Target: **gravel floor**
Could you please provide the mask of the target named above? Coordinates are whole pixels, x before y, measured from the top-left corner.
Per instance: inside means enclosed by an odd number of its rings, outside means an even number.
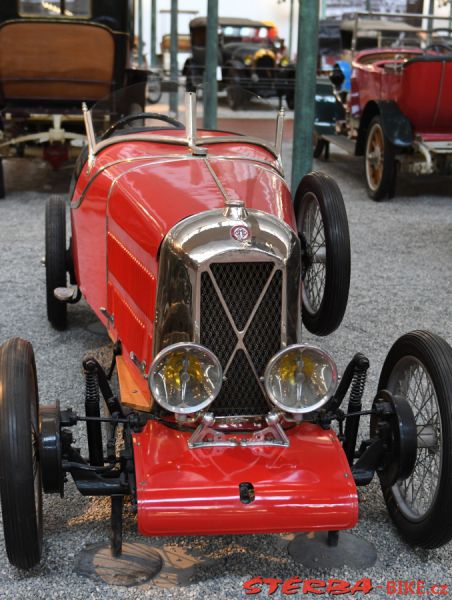
[[[78,554],[86,544],[107,541],[109,534],[108,502],[104,499],[81,498],[72,483],[67,485],[65,499],[46,496],[44,506],[45,545],[42,565],[27,575],[9,566],[0,538],[0,598],[16,599],[41,598],[105,599],[114,598],[212,598],[232,600],[244,596],[242,582],[257,575],[287,579],[293,576],[322,579],[332,577],[353,581],[364,577],[371,578],[374,586],[385,586],[386,580],[423,580],[427,583],[452,583],[451,569],[452,545],[430,552],[410,549],[401,541],[389,520],[378,485],[375,481],[369,488],[360,491],[360,520],[355,532],[375,544],[379,559],[373,568],[361,570],[338,569],[327,572],[303,569],[288,556],[284,536],[230,536],[207,538],[141,539],[136,536],[133,516],[126,517],[125,537],[128,542],[138,539],[160,549],[164,558],[164,569],[156,580],[136,588],[113,587],[74,575],[74,564]],[[384,203],[373,203],[365,193],[361,162],[333,151],[329,163],[317,162],[315,166],[336,178],[344,194],[349,218],[352,244],[352,277],[350,301],[344,322],[338,331],[327,339],[314,341],[333,353],[341,370],[357,350],[369,355],[371,365],[365,401],[371,403],[383,360],[391,344],[401,333],[418,328],[430,329],[452,342],[451,295],[452,232],[452,203],[449,180],[442,178],[400,180],[397,199]],[[8,197],[0,203],[0,342],[15,334],[30,339],[35,347],[41,402],[54,402],[58,397],[63,406],[81,407],[83,399],[82,357],[89,352],[105,358],[108,354],[108,338],[99,330],[94,317],[84,302],[70,308],[70,328],[64,333],[53,332],[46,320],[44,294],[44,270],[39,262],[43,254],[44,206],[48,193],[66,191],[70,175],[68,170],[53,174],[41,162],[7,161],[6,166]],[[387,598],[385,590],[374,589],[367,598]],[[285,150],[285,163],[290,163],[290,145]]]

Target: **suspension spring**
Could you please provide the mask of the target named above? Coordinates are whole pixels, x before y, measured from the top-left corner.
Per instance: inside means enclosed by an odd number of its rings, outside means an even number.
[[[347,413],[360,412],[362,408],[362,398],[364,391],[367,378],[367,373],[369,366],[369,360],[363,355],[356,355],[355,360]],[[343,443],[344,450],[350,465],[352,466],[354,458],[360,419],[359,415],[348,418],[345,425],[345,430],[344,435],[345,439]]]
[[[100,405],[99,386],[96,361],[88,359],[83,363],[85,374],[85,412],[87,417],[100,417]],[[102,438],[101,423],[96,420],[91,421],[87,421],[87,431],[89,455],[90,464],[93,466],[102,466],[104,463]]]

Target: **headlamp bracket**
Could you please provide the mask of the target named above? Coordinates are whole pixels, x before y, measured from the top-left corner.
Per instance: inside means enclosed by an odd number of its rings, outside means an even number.
[[[242,433],[226,433],[215,428],[215,417],[213,413],[206,413],[203,417],[202,421],[188,441],[188,446],[192,449],[210,447],[235,447],[240,446],[245,447],[268,446],[274,446],[287,447],[291,444],[283,428],[279,422],[280,418],[278,414],[274,412],[270,412],[265,418],[267,426],[254,432],[247,437]]]

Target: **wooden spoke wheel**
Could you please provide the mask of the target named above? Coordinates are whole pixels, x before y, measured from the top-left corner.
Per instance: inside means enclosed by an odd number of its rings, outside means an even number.
[[[368,193],[371,198],[376,201],[393,197],[395,190],[396,172],[395,149],[384,133],[380,118],[378,115],[371,122],[368,130],[365,148],[365,167],[366,181]]]

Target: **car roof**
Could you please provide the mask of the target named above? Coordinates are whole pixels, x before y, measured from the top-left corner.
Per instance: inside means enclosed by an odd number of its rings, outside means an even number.
[[[421,32],[422,29],[402,21],[394,21],[379,19],[360,18],[356,19],[343,19],[340,24],[341,31],[353,31],[357,23],[358,32],[383,32],[387,31],[392,32]]]
[[[232,26],[265,27],[270,27],[269,25],[263,22],[249,19],[233,17],[218,17],[218,24],[221,26]],[[190,29],[198,27],[205,27],[207,24],[207,17],[198,17],[191,20],[189,24]]]

